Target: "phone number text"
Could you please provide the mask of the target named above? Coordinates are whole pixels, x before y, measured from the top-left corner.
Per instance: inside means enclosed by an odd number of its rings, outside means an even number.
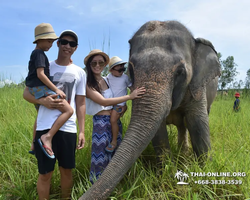
[[[210,184],[223,184],[221,185],[227,184],[236,185],[240,185],[242,184],[242,180],[197,180],[199,181],[194,181],[195,184],[207,185]]]

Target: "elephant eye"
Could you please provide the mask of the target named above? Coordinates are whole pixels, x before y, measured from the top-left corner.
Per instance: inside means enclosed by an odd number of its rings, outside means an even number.
[[[179,67],[176,71],[176,75],[179,76],[183,74],[185,74],[185,70],[184,67]]]

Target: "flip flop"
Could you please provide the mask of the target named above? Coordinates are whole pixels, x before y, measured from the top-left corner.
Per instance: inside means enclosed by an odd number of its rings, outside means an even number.
[[[106,151],[111,153],[115,151],[114,150],[116,149],[116,146],[115,146],[110,143],[109,143],[107,147],[105,149]]]
[[[29,152],[30,154],[35,155],[35,151],[34,150],[30,150]]]
[[[46,149],[52,152],[53,152],[50,148],[43,144],[40,138],[38,139],[38,143],[45,154],[48,158],[53,159],[56,157],[53,155],[48,154],[48,151],[47,153]]]

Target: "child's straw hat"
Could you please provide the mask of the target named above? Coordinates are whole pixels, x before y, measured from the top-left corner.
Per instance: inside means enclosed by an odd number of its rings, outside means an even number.
[[[122,59],[117,56],[115,56],[111,58],[109,64],[109,70],[110,70],[114,67],[118,65],[128,63],[124,61],[122,61]]]
[[[35,41],[32,43],[36,43],[38,41],[36,40],[43,39],[51,39],[55,40],[59,38],[57,37],[53,28],[51,24],[47,23],[42,23],[38,25],[35,29]]]

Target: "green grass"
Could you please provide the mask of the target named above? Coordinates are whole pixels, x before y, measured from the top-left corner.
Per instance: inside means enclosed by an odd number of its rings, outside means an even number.
[[[213,103],[210,114],[210,123],[211,141],[212,149],[210,153],[212,160],[208,160],[201,168],[195,160],[191,149],[186,155],[180,154],[176,145],[177,141],[177,129],[173,126],[168,126],[169,137],[173,155],[173,161],[165,159],[161,169],[156,166],[155,161],[155,155],[151,143],[147,148],[112,193],[110,199],[128,200],[161,199],[188,200],[223,199],[227,200],[236,199],[246,199],[250,197],[250,167],[250,147],[250,136],[249,132],[250,114],[249,98],[241,97],[241,112],[235,114],[232,110],[234,97],[218,97]],[[36,113],[34,106],[23,100],[22,96],[23,88],[13,87],[0,88],[0,194],[0,200],[13,200],[17,199],[32,200],[37,199],[36,184],[38,173],[35,157],[28,153],[32,139],[32,127],[35,121]],[[76,152],[76,168],[74,171],[74,187],[72,193],[72,199],[78,199],[91,185],[88,179],[89,175],[92,125],[92,117],[87,115],[85,132],[86,136],[86,143],[85,148]],[[189,172],[246,172],[246,177],[192,177]],[[51,195],[51,199],[59,199],[60,187],[59,171],[56,167],[52,180]],[[199,180],[230,180],[237,179],[242,181],[242,185],[226,184],[194,184]],[[189,175],[188,181],[189,185],[177,185],[178,180],[174,177],[177,170],[181,170]],[[122,120],[125,133],[130,120],[131,110],[129,108]]]

